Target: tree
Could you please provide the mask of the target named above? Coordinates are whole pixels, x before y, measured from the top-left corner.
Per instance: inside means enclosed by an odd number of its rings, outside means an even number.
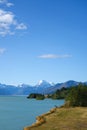
[[[87,106],[87,86],[83,84],[80,83],[78,86],[73,87],[70,89],[66,99],[66,101],[69,101],[69,105],[72,106]]]
[[[34,98],[38,100],[42,100],[46,97],[45,96],[41,94],[37,94],[33,93],[31,94],[26,98]]]
[[[66,97],[68,90],[68,89],[63,87],[63,89],[62,87],[59,91],[58,89],[54,94],[52,94],[51,98],[54,99],[64,99]]]

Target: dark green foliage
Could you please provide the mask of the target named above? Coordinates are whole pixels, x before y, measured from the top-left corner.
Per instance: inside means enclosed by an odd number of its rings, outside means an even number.
[[[58,90],[53,94],[52,94],[51,98],[54,99],[64,99],[66,97],[68,90],[67,88],[63,88],[59,90]]]
[[[36,94],[32,93],[33,94],[31,94],[26,98],[36,98]]]
[[[67,96],[66,101],[67,102],[68,101],[70,106],[87,106],[87,86],[83,84],[78,84],[80,85],[70,88],[70,89]]]
[[[36,97],[37,100],[43,100],[45,98],[44,95],[40,94],[39,93]]]
[[[34,98],[38,100],[43,100],[45,98],[60,99],[65,99],[66,101],[66,107],[67,105],[70,106],[87,106],[87,85],[79,83],[81,84],[78,85],[73,87],[67,88],[63,88],[59,90],[57,90],[54,94],[50,95],[35,94],[31,94],[26,98]]]
[[[38,100],[43,100],[45,98],[44,95],[40,94],[31,94],[26,98],[34,98]]]

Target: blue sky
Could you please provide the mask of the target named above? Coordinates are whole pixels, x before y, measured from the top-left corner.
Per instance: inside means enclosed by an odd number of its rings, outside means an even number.
[[[86,59],[87,53],[87,0],[25,0],[27,1],[21,0],[0,0],[0,83],[12,84],[17,85],[21,83],[30,84],[32,85],[37,83],[41,79],[47,80],[48,82],[52,82],[56,83],[60,82],[64,82],[68,80],[87,81],[87,57]]]

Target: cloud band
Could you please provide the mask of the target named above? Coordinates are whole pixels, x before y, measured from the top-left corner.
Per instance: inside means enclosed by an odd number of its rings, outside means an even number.
[[[46,59],[50,59],[63,58],[69,58],[73,56],[71,55],[66,54],[64,55],[60,55],[50,54],[47,54],[38,56],[40,58]]]

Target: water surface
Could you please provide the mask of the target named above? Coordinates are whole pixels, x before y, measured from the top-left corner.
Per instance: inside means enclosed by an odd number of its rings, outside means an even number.
[[[0,96],[0,130],[23,130],[23,129],[25,126],[30,125],[35,122],[35,117],[39,115],[48,111],[55,106],[55,105],[60,106],[63,104],[64,104],[64,100],[54,100],[48,99],[42,100],[28,99],[24,96]]]

